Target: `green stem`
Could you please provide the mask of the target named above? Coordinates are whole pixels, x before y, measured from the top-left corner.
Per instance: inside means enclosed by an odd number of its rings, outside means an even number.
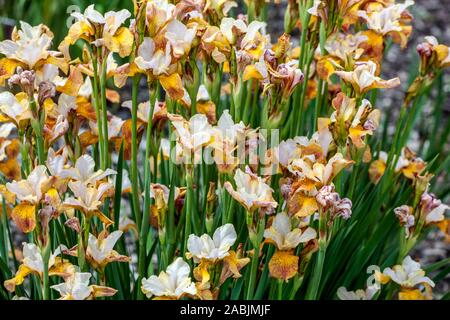
[[[186,196],[185,225],[184,242],[183,249],[184,247],[183,257],[186,251],[187,242],[188,238],[191,233],[192,216],[194,196],[193,187],[193,168],[187,166],[186,179],[187,194]]]
[[[107,105],[106,98],[106,84],[107,60],[105,57],[102,62],[102,67],[100,80],[101,98],[102,121],[103,139],[100,143],[103,143],[103,152],[104,164],[103,162],[104,167],[101,169],[106,170],[110,165],[110,158],[108,148],[109,148],[108,127]]]
[[[98,136],[99,138],[99,144],[98,142],[100,153],[99,151],[100,157],[100,168],[106,168],[106,165],[104,157],[104,146],[102,142],[104,141],[103,133],[102,116],[100,110],[100,106],[98,88],[99,84],[98,69],[98,64],[97,57],[92,56],[93,69],[94,73],[92,84],[92,89],[93,103],[96,115]]]
[[[316,300],[319,291],[323,268],[325,257],[325,256],[327,245],[319,240],[319,249],[316,262],[314,268],[312,276],[305,298],[307,300]]]
[[[49,261],[51,253],[50,247],[50,239],[48,239],[47,243],[43,248],[41,254],[42,254],[43,264],[43,276],[42,281],[43,283],[42,288],[42,292],[43,300],[49,300],[49,271],[48,273],[49,265]]]
[[[140,228],[141,224],[141,217],[140,212],[139,197],[138,170],[137,156],[138,152],[137,129],[137,112],[138,104],[137,102],[138,88],[140,80],[140,76],[136,76],[133,78],[132,91],[132,129],[131,162],[131,171],[132,197],[132,205],[135,216],[137,227]]]
[[[258,273],[259,256],[260,250],[260,244],[262,240],[265,226],[265,220],[263,216],[258,222],[256,240],[252,243],[254,251],[252,258],[251,265],[250,275],[249,280],[247,292],[246,299],[249,300],[253,299],[255,289],[257,273]]]
[[[147,124],[146,145],[144,175],[144,184],[145,188],[143,217],[139,237],[139,246],[138,269],[138,285],[140,288],[142,279],[145,275],[146,269],[146,247],[149,230],[149,225],[151,201],[150,193],[151,181],[150,154],[152,136],[151,138],[153,111],[156,98],[156,94],[155,90],[150,90],[150,110]],[[137,297],[140,300],[144,299],[142,290],[138,290]],[[152,87],[150,83],[148,87]]]
[[[277,280],[277,300],[282,300],[283,294],[283,280],[279,280],[281,279]]]
[[[41,114],[38,113],[36,102],[34,98],[33,97],[30,101],[30,108],[35,116],[35,119],[32,120],[32,125],[36,140],[36,142],[37,156],[39,165],[44,165],[45,161],[44,138],[42,133],[43,123],[45,119],[45,110],[41,110]]]

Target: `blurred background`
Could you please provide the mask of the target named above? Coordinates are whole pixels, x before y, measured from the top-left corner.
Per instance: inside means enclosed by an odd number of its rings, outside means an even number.
[[[410,38],[408,47],[402,51],[396,44],[389,50],[382,68],[382,78],[400,77],[403,90],[385,90],[380,93],[376,107],[384,110],[383,114],[389,124],[388,128],[394,130],[396,124],[397,114],[400,108],[406,88],[417,72],[419,61],[415,48],[422,41],[424,36],[433,35],[443,44],[450,45],[450,0],[415,0],[416,4],[409,8],[413,16],[413,32]],[[54,42],[55,49],[65,36],[71,22],[70,13],[76,10],[83,11],[88,5],[95,3],[96,9],[102,12],[112,10],[127,9],[133,13],[133,0],[100,0],[94,1],[76,0],[0,0],[0,40],[8,39],[15,25],[22,20],[34,25],[45,23],[55,35]],[[434,192],[448,204],[450,200],[450,163],[447,156],[450,152],[450,125],[449,121],[450,111],[450,72],[447,70],[438,81],[436,88],[430,93],[431,97],[424,102],[422,113],[417,119],[414,132],[408,146],[422,156],[425,160],[429,161],[434,157],[433,146],[423,145],[423,138],[433,136],[432,128],[437,120],[442,124],[442,131],[446,132],[444,140],[438,142],[445,145],[441,150],[440,158],[446,168],[443,175],[436,177],[438,181],[438,186]],[[421,262],[426,264],[448,257],[450,252],[449,245],[440,238],[437,233],[430,233],[427,241],[423,241],[413,255],[421,258]],[[271,34],[272,42],[283,33],[283,24],[286,1],[282,0],[280,4],[269,4],[266,11],[269,23],[266,31]],[[434,291],[444,293],[450,291],[450,278]],[[130,89],[126,87],[121,90],[122,101],[129,99],[130,95]],[[291,39],[294,44],[298,43],[298,32],[294,32]],[[243,1],[238,1],[240,5],[238,12],[244,7]],[[111,110],[120,110],[119,105],[115,105]],[[144,94],[141,100],[147,99]]]

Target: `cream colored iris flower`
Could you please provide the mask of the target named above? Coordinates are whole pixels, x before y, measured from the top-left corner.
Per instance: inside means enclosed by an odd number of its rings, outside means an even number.
[[[43,259],[41,253],[39,249],[35,244],[31,243],[23,243],[23,264],[31,270],[41,274],[44,270],[44,266]],[[54,251],[54,253],[50,255],[48,266],[50,268],[55,264],[55,260],[58,255],[60,255],[63,250],[67,250],[67,246],[61,245]]]
[[[6,184],[6,189],[18,199],[20,203],[14,207],[11,216],[20,230],[25,233],[33,231],[36,225],[36,211],[39,204],[42,200],[54,181],[53,177],[49,177],[47,173],[47,168],[43,165],[39,165],[28,175],[27,179],[18,181],[15,180]]]
[[[137,118],[144,123],[148,123],[149,118],[151,110],[150,105],[150,101],[146,101],[138,104],[137,109]],[[166,111],[164,103],[160,103],[157,99],[154,105],[152,119],[154,120],[159,118],[157,117],[164,117],[166,113]],[[124,107],[130,110],[131,113],[132,109],[132,101],[131,100],[123,102],[122,107]]]
[[[22,202],[26,202],[30,204],[37,205],[42,199],[45,193],[48,189],[51,183],[51,177],[48,176],[46,166],[40,165],[35,168],[28,176],[26,180],[14,181],[6,184],[7,189],[12,193],[16,195],[17,199]]]
[[[98,47],[105,47],[111,52],[116,52],[122,57],[128,56],[131,52],[133,44],[134,38],[131,32],[128,28],[122,26],[127,19],[132,15],[128,10],[124,9],[117,12],[111,11],[107,12],[103,15],[95,9],[93,4],[86,8],[84,14],[77,12],[70,14],[78,21],[70,27],[68,34],[59,47],[59,49],[68,60],[70,57],[69,50],[69,46],[74,44],[80,38],[84,39]]]
[[[349,57],[351,57],[354,59],[359,59],[364,50],[358,47],[362,44],[361,43],[368,40],[368,37],[360,33],[354,34],[350,34],[336,33],[328,38],[325,43],[324,47],[329,54],[330,55],[338,58],[344,62],[347,62]]]
[[[47,156],[46,165],[51,175],[59,178],[64,170],[68,159],[68,152],[69,152],[67,148],[63,148],[62,152],[60,153],[56,153],[53,148],[49,148]]]
[[[289,171],[298,176],[304,178],[308,179],[314,182],[320,186],[329,185],[337,174],[343,169],[353,162],[352,161],[346,160],[341,153],[336,153],[333,157],[329,159],[326,165],[317,162],[313,163],[304,159],[294,159],[288,167]]]
[[[344,287],[340,287],[337,292],[337,295],[340,300],[371,300],[374,296],[379,290],[380,289],[375,286],[370,286],[365,289],[366,290],[359,289],[355,291],[349,291]]]
[[[122,235],[124,233],[119,230],[111,233],[107,236],[103,233],[100,234],[98,238],[89,233],[88,245],[86,251],[87,257],[95,268],[102,268],[110,262],[117,261],[124,262],[128,262],[129,258],[125,256],[120,255],[117,251],[113,250],[116,243]]]
[[[431,47],[434,52],[436,52],[437,57],[437,61],[435,63],[440,67],[445,68],[450,66],[450,48],[447,46],[439,43],[435,36],[427,36],[425,37],[424,37],[426,46],[431,46]]]
[[[108,140],[112,138],[114,138],[118,137],[121,131],[122,127],[125,122],[125,120],[123,120],[119,117],[109,114],[108,115]],[[98,124],[95,122],[91,121],[90,120],[89,125],[90,130],[93,135],[98,136]]]
[[[180,164],[182,163],[183,153],[183,148],[181,144],[177,142],[176,143],[173,149],[171,151],[171,143],[169,139],[163,138],[161,140],[160,147],[160,151],[162,154],[164,159],[166,160],[170,159],[172,161],[176,164]]]
[[[114,189],[114,185],[107,182],[101,183],[98,187],[94,186],[89,186],[81,181],[71,181],[68,185],[75,197],[70,197],[65,200],[63,204],[65,207],[74,208],[81,210],[86,214],[95,214],[99,213],[99,209],[103,202],[102,201],[104,197]]]
[[[141,287],[144,294],[149,298],[153,296],[169,299],[179,299],[186,295],[197,295],[197,290],[195,285],[190,278],[190,266],[180,257],[168,266],[167,271],[163,271],[157,276],[153,275],[148,278],[143,278]]]
[[[301,156],[301,148],[300,146],[309,140],[305,137],[295,137],[295,138],[282,141],[280,143],[274,150],[273,154],[278,163],[284,167],[287,167],[291,161]]]
[[[213,261],[221,260],[228,256],[230,249],[237,239],[237,235],[233,225],[231,224],[225,224],[215,230],[212,239],[207,233],[199,237],[193,234],[189,235],[187,246],[188,250],[187,256],[193,258],[196,263],[203,259]]]
[[[253,42],[258,32],[266,26],[266,22],[257,21],[253,21],[247,25],[245,21],[241,19],[227,18],[223,18],[221,21],[220,30],[226,38],[230,44],[236,44],[237,36],[244,35],[240,43],[240,48],[244,49],[248,49]]]
[[[445,212],[450,209],[449,205],[443,204],[441,203],[430,211],[426,216],[425,219],[425,223],[428,224],[437,223],[442,221],[445,220]]]
[[[219,172],[232,173],[239,163],[239,159],[234,155],[239,142],[243,142],[244,134],[246,129],[243,122],[235,123],[227,110],[224,110],[218,122],[217,126],[213,128],[213,134],[214,138],[211,145],[214,150],[214,160],[218,168]]]
[[[421,269],[420,263],[414,261],[409,255],[403,261],[401,265],[396,265],[390,269],[389,267],[384,269],[383,274],[388,277],[393,281],[398,284],[403,288],[413,288],[420,284],[427,284],[434,288],[434,282],[430,278],[425,276],[425,271]]]
[[[310,227],[306,228],[303,232],[300,228],[292,228],[291,220],[288,215],[284,212],[279,212],[275,217],[270,227],[264,231],[264,237],[274,243],[279,250],[288,250],[296,248],[300,243],[305,243],[311,240],[316,238],[317,234],[315,230]]]
[[[177,20],[173,20],[167,25],[166,29],[165,37],[170,43],[172,47],[174,58],[180,58],[183,56],[188,54],[191,48],[192,43],[196,34],[196,28],[187,28],[184,24]]]
[[[279,145],[273,149],[273,154],[274,158],[279,164],[285,168],[288,168],[291,163],[295,160],[304,157],[309,159],[315,163],[320,158],[326,157],[328,152],[329,146],[333,139],[329,130],[317,132],[310,138],[303,136],[299,136],[283,141],[281,141]]]
[[[322,0],[314,0],[312,7],[307,9],[307,11],[310,15],[319,17],[319,15],[318,11],[320,4],[321,6]]]
[[[6,148],[11,145],[12,141],[7,139],[12,131],[15,127],[15,125],[11,123],[4,123],[0,125],[0,142],[1,140],[0,147],[0,162],[5,160],[8,157],[6,152]]]
[[[249,168],[247,168],[247,172],[243,172],[241,169],[237,169],[234,176],[234,180],[237,188],[235,190],[229,181],[225,182],[224,186],[234,199],[244,206],[248,212],[252,212],[257,209],[262,209],[270,213],[279,205],[274,199],[272,194],[273,190],[264,182],[262,178],[257,176],[251,172]]]
[[[23,243],[23,259],[21,264],[14,277],[4,282],[5,287],[9,292],[14,292],[17,285],[21,285],[29,274],[36,274],[41,277],[42,277],[44,270],[44,264],[41,252],[37,245],[30,243]],[[64,277],[69,275],[73,268],[71,264],[57,257],[63,250],[67,250],[67,246],[61,245],[49,256],[48,266],[49,276],[56,275]]]
[[[228,110],[224,110],[217,124],[216,131],[220,137],[221,140],[226,140],[232,143],[236,142],[238,135],[244,133],[245,129],[245,125],[242,121],[238,123],[234,122]]]
[[[225,16],[227,16],[229,11],[234,7],[238,6],[237,2],[229,0],[206,0],[206,3],[204,9],[205,13],[208,10],[214,10],[217,14]]]
[[[27,65],[31,70],[39,62],[46,60],[50,55],[56,55],[56,53],[49,51],[53,38],[53,34],[49,31],[47,27],[41,24],[33,27],[26,22],[20,21],[20,30],[15,29],[13,33],[13,40],[5,40],[0,43],[0,53],[4,55],[9,59],[15,60]]]
[[[14,95],[7,91],[0,93],[0,111],[5,117],[4,121],[8,120],[14,123],[18,127],[20,127],[20,123],[23,121],[32,119],[33,115],[31,110],[29,106],[29,102],[28,98],[25,93],[21,93]]]
[[[355,63],[355,69],[352,71],[336,71],[335,73],[345,81],[351,84],[357,93],[360,94],[367,92],[369,90],[377,88],[392,88],[400,85],[400,80],[398,77],[388,80],[384,80],[377,76],[376,75],[377,66],[374,62],[369,60],[365,62],[359,62]]]
[[[158,210],[160,210],[168,207],[169,205],[170,190],[167,186],[160,184],[156,183],[152,183],[150,186],[150,197],[154,199],[155,201],[154,205],[155,205]],[[184,193],[181,188],[175,187],[174,188],[174,200],[176,201],[179,197],[183,195]]]
[[[147,2],[146,11],[146,24],[151,36],[153,37],[158,34],[159,34],[161,30],[165,27],[170,20],[174,18],[175,12],[175,5],[171,3],[166,0],[151,0]]]
[[[400,22],[403,12],[410,6],[414,4],[414,1],[408,0],[404,3],[400,3],[391,5],[384,8],[379,11],[373,11],[369,13],[362,10],[358,11],[358,16],[366,20],[368,28],[382,35],[385,35],[391,32],[398,32],[402,31],[402,26]]]
[[[155,48],[155,43],[152,38],[145,37],[142,43],[139,47],[137,56],[135,60],[136,65],[142,70],[146,71],[150,71],[154,76],[158,76],[169,73],[169,68],[172,63],[171,45],[168,41],[164,48]]]
[[[220,30],[230,44],[234,44],[236,43],[237,35],[242,34],[244,34],[247,30],[247,24],[241,19],[236,19],[229,17],[228,17],[221,19]]]
[[[118,173],[112,169],[100,170],[95,171],[95,161],[91,156],[87,155],[83,155],[77,159],[74,167],[62,170],[61,175],[62,178],[69,178],[75,181],[78,181],[86,185],[95,184],[96,182],[105,178],[108,176]]]
[[[59,292],[61,297],[57,300],[89,300],[98,297],[113,296],[117,291],[115,289],[103,286],[89,285],[89,281],[92,275],[87,272],[76,272],[68,278],[66,278],[65,282],[55,285],[51,286],[51,288]]]
[[[189,121],[188,121],[181,116],[176,114],[169,114],[168,117],[175,129],[177,135],[178,141],[184,149],[190,150],[191,152],[195,151],[209,143],[213,137],[213,133],[211,125],[210,125],[206,116],[202,114],[197,114],[191,117]]]

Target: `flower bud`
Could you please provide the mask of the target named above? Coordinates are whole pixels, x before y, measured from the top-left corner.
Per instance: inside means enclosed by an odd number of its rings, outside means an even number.
[[[346,220],[347,220],[351,217],[352,211],[352,202],[350,199],[346,198],[340,200],[335,204],[334,211],[335,216],[337,217],[339,216]]]
[[[435,195],[431,193],[426,192],[424,193],[423,193],[420,200],[420,204],[425,215],[441,205],[442,204],[441,200],[437,199]]]
[[[29,97],[33,97],[35,78],[35,74],[33,70],[24,70],[20,67],[18,67],[16,72],[8,81],[9,86],[17,85],[21,87],[22,91],[26,93]]]
[[[316,196],[317,201],[322,207],[327,208],[334,205],[336,202],[340,200],[339,194],[335,192],[334,186],[330,185],[326,185],[328,186],[323,186],[318,192]]]
[[[412,214],[412,208],[406,205],[403,205],[399,207],[394,209],[395,214],[399,220],[400,221],[400,225],[404,226],[405,228],[409,228],[413,226],[414,226],[415,220],[414,216]]]
[[[55,97],[56,91],[56,87],[52,82],[48,81],[44,81],[40,83],[39,84],[38,99],[38,103],[42,106],[46,99]]]
[[[81,228],[80,225],[79,219],[76,217],[74,217],[69,219],[63,224],[73,230],[77,233],[80,233]]]

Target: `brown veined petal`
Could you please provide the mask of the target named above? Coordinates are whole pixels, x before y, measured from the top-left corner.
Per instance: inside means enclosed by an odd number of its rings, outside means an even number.
[[[172,99],[177,100],[183,98],[184,94],[184,92],[181,78],[179,74],[178,73],[174,73],[169,76],[162,75],[159,79],[161,84],[164,89],[169,95]]]
[[[7,203],[11,204],[15,204],[16,199],[16,195],[8,190],[5,185],[0,185],[0,193],[4,198],[6,202]]]
[[[18,139],[12,139],[10,144],[7,146],[5,151],[8,158],[10,159],[14,158],[13,159],[17,158],[18,155],[20,151],[20,143]]]
[[[349,128],[349,136],[355,146],[355,147],[359,149],[364,147],[365,146],[365,142],[363,141],[364,137],[368,134],[370,134],[373,132],[370,130],[365,130],[361,125],[357,125],[359,126]]]
[[[372,162],[369,168],[369,177],[372,182],[372,183],[377,184],[383,175],[386,168],[386,164],[381,160],[376,160]]]
[[[36,225],[35,206],[27,203],[22,203],[13,208],[12,217],[14,221],[18,227],[22,232],[27,233],[33,231]]]
[[[177,298],[173,297],[163,296],[160,296],[152,298],[152,300],[177,300]]]
[[[14,73],[17,67],[17,66],[21,65],[21,64],[13,60],[7,58],[4,58],[0,59],[0,86],[4,86],[5,84],[5,80],[9,79]]]
[[[82,145],[83,149],[98,142],[98,136],[97,136],[93,134],[89,131],[84,131],[79,137],[80,141]]]
[[[62,70],[64,74],[67,74],[69,70],[69,65],[65,59],[61,57],[50,56],[46,59],[45,63],[51,64],[56,66],[61,70]]]
[[[426,300],[426,298],[419,289],[415,289],[411,290],[407,289],[402,289],[399,293],[399,300]]]
[[[114,222],[110,219],[104,214],[100,211],[99,210],[94,213],[106,227],[112,225]]]
[[[271,276],[277,279],[281,279],[282,280],[287,281],[296,275],[298,271],[298,267],[299,257],[294,255],[292,251],[277,251],[272,257],[269,263],[269,271]]]
[[[301,192],[296,192],[288,201],[288,209],[290,215],[295,215],[299,217],[306,217],[311,215],[315,213],[318,209],[318,205],[315,197],[305,195]]]
[[[329,57],[322,57],[317,63],[317,73],[320,79],[328,81],[331,75],[335,72],[335,68],[331,61]]]
[[[129,29],[125,27],[120,27],[112,38],[108,33],[104,38],[106,46],[108,47],[110,51],[118,53],[120,57],[124,58],[130,55],[132,50],[134,39],[133,35]]]
[[[33,273],[33,270],[26,266],[22,264],[17,271],[14,277],[4,282],[4,287],[10,292],[14,292],[17,285],[21,285],[29,274]]]
[[[426,167],[426,163],[417,161],[418,162],[412,162],[406,167],[402,169],[402,173],[409,179],[415,179],[415,177],[421,173]]]
[[[124,145],[124,159],[126,160],[130,160],[131,158],[131,154],[132,122],[130,118],[123,123],[122,128],[122,135],[116,139],[114,139],[115,148],[117,152],[119,152],[122,141],[123,141]],[[144,128],[144,123],[138,120],[137,123],[137,137],[138,143],[137,141],[138,145],[142,137],[145,127]]]
[[[368,39],[359,45],[364,49],[365,53],[377,63],[380,62],[383,56],[384,46],[384,40],[383,36],[380,35],[372,30],[362,31],[362,35],[366,36],[367,38]]]
[[[76,105],[77,105],[76,111],[77,115],[83,118],[96,122],[96,115],[95,110],[91,103],[87,100],[86,99],[81,97],[77,97]]]
[[[104,286],[101,286],[93,285],[90,287],[94,290],[92,292],[93,298],[100,297],[107,297],[115,295],[117,292],[117,290],[116,289]]]
[[[65,279],[69,277],[75,273],[76,271],[75,267],[69,262],[65,261],[60,257],[56,257],[55,259],[55,263],[49,270],[49,276],[57,276],[61,277]]]
[[[257,69],[255,65],[248,65],[244,70],[243,77],[243,81],[246,81],[252,79],[262,80],[263,78],[263,77]]]
[[[4,175],[6,177],[11,180],[20,180],[20,169],[19,162],[14,158],[10,159],[7,160],[7,161],[0,163],[0,170]]]
[[[193,270],[193,275],[195,279],[201,283],[200,287],[203,287],[208,283],[210,279],[210,275],[208,271],[208,268],[210,264],[207,260],[202,260],[198,266]]]
[[[107,259],[107,262],[128,262],[132,259],[129,257],[124,255],[120,255],[117,251],[114,250],[113,249]]]
[[[364,151],[364,153],[362,159],[363,163],[368,163],[372,160],[372,156],[371,149],[369,145],[367,145]]]
[[[391,280],[392,279],[388,276],[384,274],[379,271],[375,271],[374,277],[376,281],[383,285],[389,283]]]
[[[68,78],[63,86],[59,86],[57,87],[57,91],[64,93],[71,96],[77,96],[78,93],[80,88],[84,82],[83,76],[79,68],[75,67],[71,71]]]
[[[62,43],[58,46],[58,50],[62,53],[67,61],[71,60],[70,56],[69,47],[74,44],[77,40],[81,38],[86,40],[89,42],[90,38],[95,32],[94,28],[89,24],[83,21],[78,21],[71,26],[68,32],[68,34],[64,39]]]
[[[107,100],[111,102],[112,103],[120,103],[120,94],[115,90],[110,89],[106,89],[106,96]]]
[[[221,284],[227,279],[231,276],[233,276],[233,278],[239,278],[242,276],[239,271],[250,262],[250,258],[239,258],[235,251],[231,250],[230,249],[229,254],[229,255],[224,258],[223,262],[223,266],[219,283]]]
[[[211,101],[206,101],[208,102],[198,102],[196,106],[197,110],[197,112],[206,115],[210,124],[214,124],[217,122],[216,113],[216,107],[215,103]]]
[[[447,57],[449,56],[449,52],[450,48],[444,45],[440,44],[436,46],[435,45],[434,49],[436,53],[439,64],[440,62],[441,67],[446,67],[450,66],[450,62],[448,62]],[[447,59],[447,62],[443,62],[446,61]]]

